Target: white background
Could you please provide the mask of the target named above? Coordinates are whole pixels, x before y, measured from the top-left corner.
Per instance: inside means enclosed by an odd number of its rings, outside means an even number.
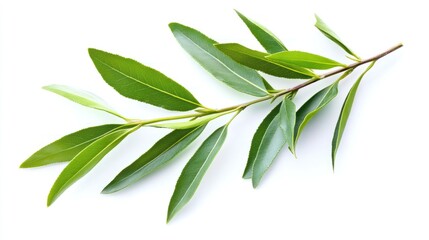
[[[0,2],[0,67],[1,92],[0,167],[0,239],[222,239],[429,239],[429,211],[428,102],[428,46],[427,25],[429,18],[423,1],[342,1],[338,0],[316,1],[229,1],[90,1],[9,0]],[[167,23],[176,21],[196,28],[220,42],[238,42],[253,48],[262,49],[234,12],[234,8],[263,24],[282,38],[288,48],[318,53],[343,61],[342,51],[323,37],[313,26],[315,13],[322,17],[356,53],[364,57],[372,56],[400,42],[406,46],[378,62],[362,82],[338,155],[335,175],[330,167],[330,142],[341,104],[357,73],[342,84],[339,96],[309,124],[299,142],[297,161],[286,151],[282,152],[258,189],[252,189],[250,182],[241,178],[253,132],[270,107],[264,103],[243,112],[233,123],[224,146],[209,170],[192,201],[167,226],[165,222],[168,203],[181,169],[203,139],[227,119],[220,119],[212,124],[196,142],[171,164],[134,186],[113,195],[100,195],[100,191],[116,174],[146,150],[166,132],[156,129],[144,129],[129,137],[91,172],[65,192],[53,206],[46,208],[46,198],[51,185],[65,164],[31,169],[18,169],[19,164],[40,147],[66,134],[88,126],[121,121],[112,116],[82,107],[41,89],[45,85],[55,83],[86,89],[99,95],[126,116],[144,118],[175,114],[152,106],[124,98],[104,83],[88,57],[86,49],[92,47],[130,57],[160,70],[186,87],[205,105],[222,107],[253,99],[228,88],[201,69],[179,46],[170,32]],[[325,83],[321,83],[301,91],[296,100],[299,105]],[[288,87],[298,82],[268,77],[276,87]]]

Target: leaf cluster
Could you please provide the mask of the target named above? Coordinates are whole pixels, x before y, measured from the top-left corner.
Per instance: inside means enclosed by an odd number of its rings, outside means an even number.
[[[167,128],[171,130],[107,184],[102,193],[107,194],[114,193],[140,181],[148,175],[161,168],[174,159],[200,136],[211,121],[225,115],[233,115],[230,119],[207,137],[188,161],[178,179],[168,207],[167,221],[171,220],[192,198],[206,173],[226,139],[229,125],[238,114],[249,106],[265,101],[270,101],[275,105],[261,122],[255,132],[251,141],[248,159],[243,175],[243,179],[251,179],[253,187],[257,187],[281,151],[287,146],[290,152],[296,157],[296,148],[298,140],[308,123],[338,96],[339,85],[355,68],[366,63],[370,63],[369,67],[361,74],[350,90],[341,109],[332,139],[332,166],[334,167],[336,154],[347,123],[358,88],[364,75],[383,54],[363,61],[317,16],[315,26],[325,36],[345,51],[348,58],[354,62],[348,64],[309,52],[290,50],[268,29],[237,11],[239,17],[266,51],[253,50],[237,43],[219,43],[196,29],[177,23],[171,23],[169,26],[174,36],[185,51],[217,80],[238,91],[256,97],[252,101],[234,106],[218,109],[208,108],[201,103],[186,88],[159,71],[128,58],[92,48],[88,50],[91,59],[104,81],[119,93],[125,97],[173,111],[187,112],[185,114],[145,120],[127,118],[111,108],[105,101],[91,93],[63,85],[50,85],[43,88],[84,106],[103,111],[125,120],[123,124],[110,124],[86,128],[67,135],[51,143],[37,151],[21,164],[21,168],[32,168],[60,162],[68,162],[54,183],[48,196],[47,205],[51,205],[64,191],[94,168],[107,154],[129,135],[143,127]],[[342,73],[335,81],[314,94],[301,107],[296,107],[294,100],[300,89],[320,80]],[[260,72],[285,79],[303,79],[303,83],[291,88],[275,90]],[[320,70],[333,70],[321,74]]]

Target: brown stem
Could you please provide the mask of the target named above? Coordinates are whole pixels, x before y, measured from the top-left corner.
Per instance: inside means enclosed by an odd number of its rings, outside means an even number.
[[[236,112],[232,110],[240,111],[249,106],[254,104],[272,99],[273,100],[279,97],[298,90],[316,82],[329,77],[346,71],[352,69],[354,69],[364,64],[375,61],[395,51],[404,45],[401,43],[379,54],[367,59],[357,62],[351,64],[345,67],[328,72],[319,76],[313,78],[301,84],[295,86],[291,88],[282,90],[274,94],[272,94],[244,103],[224,108],[215,110],[204,108],[200,112],[175,116],[166,117],[154,119],[146,120],[133,120],[129,123],[144,125],[152,123],[190,118],[196,118],[216,113],[229,111]]]
[[[329,77],[346,71],[352,69],[354,69],[364,64],[375,61],[395,51],[404,45],[401,43],[385,51],[370,58],[357,62],[351,64],[345,67],[338,69],[332,71],[311,79],[301,84],[295,86],[291,88],[283,90],[275,94],[266,96],[249,102],[229,107],[217,110],[217,112],[228,111],[234,109],[242,109],[254,104],[278,97],[294,91],[296,91],[309,85],[321,80]]]

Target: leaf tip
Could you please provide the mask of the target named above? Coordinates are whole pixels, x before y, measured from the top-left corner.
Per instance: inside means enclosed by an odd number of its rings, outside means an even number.
[[[118,188],[114,188],[116,187],[112,184],[113,182],[113,181],[106,186],[104,188],[101,192],[101,194],[109,194],[119,191],[119,189]]]
[[[258,186],[260,182],[260,177],[259,179],[253,176],[252,177],[252,185],[255,190]]]

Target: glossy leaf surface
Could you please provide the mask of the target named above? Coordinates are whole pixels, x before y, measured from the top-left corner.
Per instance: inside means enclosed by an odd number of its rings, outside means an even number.
[[[110,124],[108,125],[104,125],[87,128],[78,131],[67,135],[47,145],[36,152],[32,155],[25,161],[21,164],[20,168],[28,168],[41,166],[50,164],[54,163],[70,161],[75,156],[83,149],[93,142],[117,128],[122,126],[118,124]]]
[[[332,142],[332,166],[334,169],[335,165],[335,157],[344,131],[352,108],[357,91],[361,81],[364,76],[372,67],[375,63],[376,62],[372,62],[368,67],[360,76],[356,82],[354,84],[350,90],[344,102],[336,125]]]
[[[294,103],[289,98],[285,97],[282,102],[279,114],[280,118],[280,127],[286,139],[286,141],[290,149],[293,150],[295,149],[294,144],[295,129],[296,117],[296,107]],[[294,152],[291,153],[295,154]]]
[[[89,49],[89,54],[99,72],[102,76],[104,80],[118,92],[126,97],[140,101],[170,110],[183,111],[191,110],[201,106],[192,94],[182,86],[158,71],[142,64],[134,60],[117,55],[94,49]]]
[[[192,28],[176,23],[171,23],[169,26],[175,37],[181,45],[197,62],[216,78],[238,91],[255,96],[264,96],[268,94],[265,88],[262,77],[254,70],[237,63],[213,46],[217,42],[209,38],[200,32]]]
[[[278,113],[270,123],[266,129],[264,134],[261,140],[259,148],[254,160],[252,176],[252,184],[255,189],[258,186],[262,178],[274,161],[276,157],[287,141],[283,131],[280,127],[280,117]]]
[[[313,72],[307,69],[301,67],[295,66],[289,66],[281,65],[266,58],[269,54],[250,49],[236,43],[228,43],[224,44],[216,44],[215,46],[224,53],[239,63],[243,65],[266,73],[275,76],[288,78],[303,79],[307,79],[316,75]]]
[[[338,81],[335,81],[333,84],[326,87],[315,94],[300,107],[296,114],[295,136],[294,141],[293,147],[295,147],[298,139],[304,128],[310,120],[328,104],[331,100],[335,98],[338,93]],[[295,152],[295,148],[291,148],[291,152]]]
[[[146,152],[135,161],[123,170],[103,189],[103,193],[113,193],[131,185],[139,181],[147,175],[160,168],[170,161],[182,151],[200,135],[206,126],[199,126],[199,127],[190,129],[180,130],[175,130],[168,134],[158,141]]]
[[[196,191],[203,177],[225,140],[227,133],[227,125],[219,128],[215,131],[207,138],[188,162],[184,168],[178,180],[168,208],[167,222],[171,220],[177,212],[185,206],[190,200]]]
[[[287,49],[281,41],[270,31],[263,26],[258,23],[254,21],[253,21],[242,14],[240,12],[236,11],[238,15],[246,25],[251,32],[254,36],[265,49],[270,53],[274,53],[283,51],[287,51]]]
[[[253,168],[254,163],[256,158],[258,155],[261,146],[262,140],[266,134],[267,129],[273,120],[278,114],[280,109],[280,104],[279,104],[267,115],[258,127],[252,138],[251,145],[249,152],[247,163],[243,174],[243,178],[247,179],[252,178]]]
[[[111,132],[93,142],[76,155],[60,174],[53,185],[50,192],[48,196],[47,205],[50,206],[64,191],[81,178],[85,175],[93,168],[98,164],[101,159],[115,147],[129,134],[137,128],[137,127],[129,129],[123,129]]]
[[[316,15],[315,14],[316,20],[315,26],[329,39],[335,43],[339,46],[345,51],[349,54],[357,58],[358,59],[360,59],[356,54],[341,41],[337,34],[333,31],[326,25],[321,18]]]
[[[335,67],[341,66],[343,67],[347,65],[338,62],[334,60],[318,55],[310,53],[299,51],[284,51],[286,52],[281,52],[273,54],[267,56],[268,59],[276,62],[280,64],[290,65],[294,65],[306,68],[313,69],[329,69]]]

